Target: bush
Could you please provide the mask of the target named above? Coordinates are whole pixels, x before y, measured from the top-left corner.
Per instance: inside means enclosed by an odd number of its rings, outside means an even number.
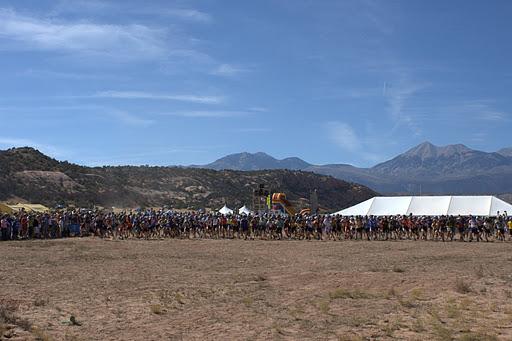
[[[159,304],[153,304],[151,305],[150,306],[150,311],[154,314],[160,315],[163,314],[163,309],[161,305]]]
[[[461,294],[467,294],[473,291],[470,285],[462,279],[458,278],[456,281],[455,286],[456,293],[457,292]]]

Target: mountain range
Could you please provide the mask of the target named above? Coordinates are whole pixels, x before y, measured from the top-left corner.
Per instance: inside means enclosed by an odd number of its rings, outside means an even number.
[[[219,170],[224,169],[239,170],[286,169],[309,171],[320,174],[329,175],[347,181],[359,183],[369,187],[378,192],[389,194],[497,194],[512,193],[512,148],[505,148],[495,152],[485,152],[471,149],[461,144],[442,146],[436,146],[429,142],[425,142],[392,159],[368,168],[360,168],[345,164],[314,165],[295,157],[278,160],[264,153],[242,153],[229,155],[206,165],[200,167]]]
[[[55,160],[32,148],[24,147],[0,151],[0,201],[41,203],[50,206],[61,204],[73,204],[79,207],[90,207],[95,206],[128,208],[141,207],[161,207],[165,205],[180,209],[219,208],[226,204],[232,208],[238,208],[244,204],[251,205],[253,190],[263,183],[273,191],[286,193],[287,197],[300,208],[308,207],[310,195],[313,190],[317,191],[319,207],[327,211],[344,208],[375,196],[375,192],[364,186],[309,172],[294,170],[259,170],[247,172],[228,170],[199,169],[180,167],[123,166],[87,167]]]

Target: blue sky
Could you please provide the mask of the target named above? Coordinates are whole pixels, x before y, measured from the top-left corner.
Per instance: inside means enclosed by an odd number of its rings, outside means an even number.
[[[99,0],[53,1],[5,0],[0,3],[0,117],[0,148],[29,145],[57,158],[88,165],[121,164],[141,164],[162,165],[207,163],[230,153],[264,151],[276,157],[298,156],[312,163],[349,163],[360,166],[371,166],[426,140],[439,144],[463,143],[473,148],[492,151],[512,145],[512,46],[510,42],[512,1],[378,1],[362,0],[330,1],[107,1]]]

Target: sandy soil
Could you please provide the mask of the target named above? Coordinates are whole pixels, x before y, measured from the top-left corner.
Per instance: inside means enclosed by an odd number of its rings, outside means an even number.
[[[402,339],[407,340],[477,340],[512,339],[512,243],[372,242],[351,241],[337,242],[206,240],[114,241],[94,239],[70,239],[51,241],[0,242],[0,315],[2,340],[121,340],[244,339],[249,340],[272,339],[295,340],[299,339],[368,340]],[[72,315],[76,323],[69,322]]]

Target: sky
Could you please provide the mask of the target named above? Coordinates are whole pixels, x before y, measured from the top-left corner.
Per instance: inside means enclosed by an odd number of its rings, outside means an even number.
[[[488,152],[512,146],[512,43],[512,2],[507,0],[398,1],[346,0],[205,1],[3,0],[0,5],[0,150],[18,146],[32,146],[55,158],[85,165],[177,165],[204,164],[231,153],[263,151],[277,158],[296,156],[314,164],[347,163],[359,166],[371,166],[399,154],[424,141],[440,145],[460,143]]]

